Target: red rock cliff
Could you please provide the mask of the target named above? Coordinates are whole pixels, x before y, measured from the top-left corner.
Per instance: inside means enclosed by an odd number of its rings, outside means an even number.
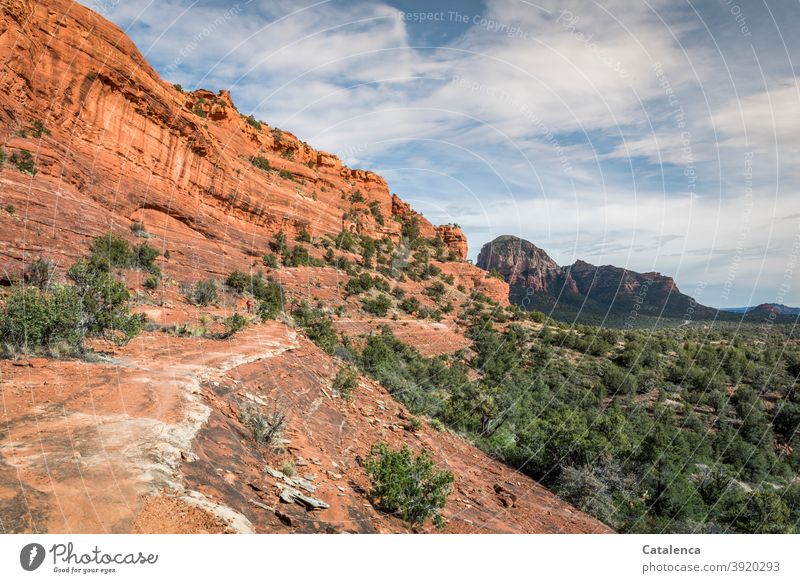
[[[182,91],[161,79],[123,32],[88,9],[68,0],[29,1],[2,0],[0,23],[0,141],[9,156],[27,149],[35,160],[36,178],[11,171],[7,163],[2,175],[7,201],[24,210],[27,231],[23,241],[6,230],[0,237],[6,255],[16,259],[53,247],[53,235],[60,230],[60,250],[66,258],[85,253],[86,239],[114,228],[126,229],[132,221],[144,221],[148,229],[170,234],[178,246],[193,241],[183,260],[214,272],[225,272],[232,255],[259,256],[274,233],[283,230],[290,235],[304,228],[314,235],[339,233],[343,228],[372,236],[399,239],[401,223],[390,219],[400,213],[417,215],[423,236],[438,236],[432,225],[391,194],[384,179],[372,172],[346,168],[335,155],[316,150],[293,135],[240,114],[227,91]],[[466,243],[463,233],[441,232],[447,242],[464,258]],[[262,169],[250,162],[260,158]]]

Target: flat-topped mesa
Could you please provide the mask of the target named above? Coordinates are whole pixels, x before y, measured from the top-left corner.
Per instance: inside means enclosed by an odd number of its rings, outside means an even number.
[[[304,229],[314,235],[337,234],[344,228],[375,238],[400,239],[402,224],[392,219],[398,206],[384,179],[373,172],[345,167],[336,155],[315,149],[297,137],[239,112],[228,91],[214,92],[204,89],[188,92],[161,79],[122,30],[72,0],[0,0],[0,50],[5,57],[0,65],[0,140],[9,156],[24,149],[35,154],[36,179],[10,171],[8,163],[2,171],[11,200],[18,194],[24,202],[32,185],[39,194],[29,209],[28,219],[68,233],[61,250],[66,257],[83,254],[87,238],[108,231],[109,225],[127,228],[131,221],[144,221],[149,229],[194,233],[199,240],[193,262],[221,272],[225,256],[235,248],[245,255],[260,255],[276,232],[283,231],[292,236]],[[447,244],[465,258],[466,239],[443,229]],[[440,236],[431,224],[405,204],[404,211],[418,216],[422,236]],[[53,244],[32,234],[27,244],[44,249]],[[48,201],[59,200],[59,212],[54,216]],[[47,133],[26,131],[40,123]]]

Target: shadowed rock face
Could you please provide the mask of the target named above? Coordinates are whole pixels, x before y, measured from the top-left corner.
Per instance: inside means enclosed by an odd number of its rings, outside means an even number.
[[[477,266],[488,271],[496,270],[509,284],[511,301],[529,309],[537,309],[549,312],[555,310],[560,313],[623,314],[633,311],[651,316],[671,318],[714,317],[716,310],[698,304],[690,297],[680,292],[672,278],[654,272],[639,273],[612,266],[595,266],[580,260],[569,266],[560,266],[541,249],[528,241],[512,236],[501,236],[484,246],[479,254]]]
[[[477,265],[485,270],[498,272],[513,289],[529,288],[535,293],[552,293],[563,279],[563,270],[549,256],[546,252],[527,241],[511,236],[502,236],[483,246],[478,258]]]

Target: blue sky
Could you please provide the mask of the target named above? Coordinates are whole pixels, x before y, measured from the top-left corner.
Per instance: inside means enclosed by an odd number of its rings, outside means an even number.
[[[467,231],[473,259],[482,244],[501,234],[516,234],[541,246],[563,265],[583,260],[673,275],[681,289],[708,305],[733,306],[772,302],[800,305],[800,203],[800,87],[797,80],[800,52],[800,3],[794,0],[769,2],[722,0],[695,2],[657,0],[565,1],[538,0],[331,2],[169,0],[87,0],[83,2],[123,27],[162,76],[187,88],[230,89],[240,110],[295,133],[316,147],[338,153],[348,164],[384,174],[393,190],[435,223],[457,222]]]

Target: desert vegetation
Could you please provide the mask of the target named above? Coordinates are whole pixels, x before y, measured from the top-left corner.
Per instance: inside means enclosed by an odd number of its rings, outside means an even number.
[[[369,457],[365,461],[364,466],[371,480],[370,500],[380,510],[398,517],[412,527],[421,525],[430,517],[437,526],[443,526],[444,522],[439,511],[445,506],[454,478],[452,473],[446,470],[438,470],[429,454],[424,450],[416,456],[407,446],[397,450],[393,450],[385,444],[378,443],[371,449]]]
[[[92,248],[92,255],[87,259],[82,259],[67,269],[64,283],[56,283],[55,265],[47,259],[38,259],[30,264],[0,303],[0,334],[4,356],[11,357],[20,354],[45,354],[56,357],[83,356],[87,353],[85,342],[87,338],[105,338],[120,344],[126,343],[142,331],[145,317],[130,312],[131,297],[126,285],[110,272],[109,256],[102,254],[110,249],[101,242]],[[134,251],[114,240],[115,261],[124,256],[127,265],[134,263]]]

